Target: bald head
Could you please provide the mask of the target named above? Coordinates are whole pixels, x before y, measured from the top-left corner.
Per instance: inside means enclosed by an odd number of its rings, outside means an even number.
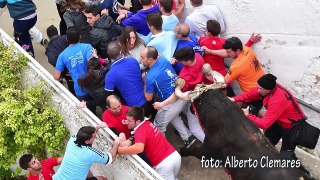
[[[107,49],[108,55],[111,60],[115,60],[121,56],[121,48],[120,44],[116,41],[112,41],[114,42],[110,42],[107,47]]]
[[[109,95],[106,100],[106,104],[108,109],[109,109],[111,113],[115,115],[119,115],[121,112],[121,110],[122,106],[120,101],[118,97],[114,95]]]
[[[189,36],[190,30],[189,26],[185,23],[178,23],[175,29],[175,32],[177,36],[179,39],[188,38]]]
[[[151,46],[148,46],[142,50],[141,53],[141,57],[140,59],[144,66],[146,67],[150,67],[154,64],[158,57],[158,52],[155,47]]]

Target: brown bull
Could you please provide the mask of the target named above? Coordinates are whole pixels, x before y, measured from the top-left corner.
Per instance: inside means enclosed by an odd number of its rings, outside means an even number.
[[[303,173],[297,168],[300,164],[300,161],[288,161],[282,158],[280,154],[270,142],[266,138],[262,133],[244,114],[241,108],[227,98],[219,89],[213,90],[209,90],[201,94],[194,92],[181,93],[179,86],[176,90],[176,95],[184,99],[196,96],[199,96],[194,101],[194,106],[206,136],[203,145],[198,141],[188,149],[184,148],[179,149],[182,156],[194,156],[202,160],[202,167],[204,161],[213,160],[214,166],[223,167],[228,171],[232,179],[247,180],[251,179],[268,180],[273,179],[286,180],[305,179],[301,177]]]

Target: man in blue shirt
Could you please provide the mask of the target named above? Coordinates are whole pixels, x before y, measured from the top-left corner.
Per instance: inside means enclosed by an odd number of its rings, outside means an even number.
[[[84,179],[92,177],[92,175],[89,170],[93,163],[110,164],[114,162],[117,154],[117,150],[119,145],[117,140],[114,143],[112,148],[109,153],[104,153],[99,150],[92,147],[94,141],[97,133],[100,128],[105,128],[108,126],[104,122],[100,124],[95,128],[90,126],[85,126],[80,128],[76,136],[72,136],[68,141],[66,149],[63,160],[60,167],[56,173],[53,177],[53,180],[75,180]]]
[[[159,98],[161,102],[168,101],[172,95],[174,97],[175,82],[177,76],[169,61],[161,56],[158,59],[158,53],[155,47],[149,46],[141,51],[141,61],[145,66],[151,68],[146,75],[146,85],[145,96],[147,101],[151,101],[155,95]],[[191,145],[195,141],[195,137],[191,133],[186,127],[181,119],[179,115],[182,111],[187,116],[189,125],[192,129],[194,133],[203,133],[201,129],[195,130],[194,125],[198,120],[190,111],[190,109],[187,105],[188,101],[178,99],[178,100],[172,102],[160,109],[156,115],[154,122],[154,124],[165,136],[166,127],[170,122],[176,128],[185,144],[187,147]],[[203,141],[202,137],[200,141]]]
[[[172,58],[177,45],[178,40],[175,35],[173,31],[166,31],[162,30],[162,26],[163,22],[161,15],[158,13],[153,13],[148,15],[146,19],[151,32],[153,34],[151,37],[151,41],[146,45],[149,46],[153,46],[156,48],[160,55],[165,57],[170,62]]]
[[[83,100],[88,100],[88,94],[86,90],[81,88],[78,83],[78,79],[85,76],[86,75],[87,61],[92,57],[92,53],[93,47],[89,44],[79,43],[80,38],[80,34],[78,30],[74,27],[69,27],[66,32],[67,36],[67,41],[69,42],[69,46],[59,55],[54,73],[54,79],[59,80],[61,75],[61,73],[64,69],[65,67],[69,70],[72,80],[73,78],[74,84],[74,88],[76,96],[80,101]]]
[[[162,14],[161,16],[163,20],[162,29],[165,31],[174,31],[174,30],[176,26],[179,22],[179,20],[174,13],[172,13],[173,4],[173,0],[160,0],[159,2],[161,14]]]
[[[152,102],[147,102],[144,96],[143,90],[144,84],[142,78],[139,64],[137,60],[131,57],[122,57],[121,47],[118,42],[110,42],[107,49],[109,57],[113,63],[112,64],[110,69],[105,78],[105,90],[111,94],[116,89],[118,90],[121,96],[124,100],[127,106],[133,106],[135,105],[141,107],[145,110],[147,117],[151,115],[152,117],[156,113],[152,106]]]
[[[152,5],[152,0],[140,0],[141,6],[142,4],[143,9],[139,10],[138,12],[134,14],[131,12],[126,12],[128,11],[122,12],[120,12],[120,14],[118,18],[117,17],[117,22],[123,27],[127,26],[131,26],[140,34],[144,36],[147,36],[150,32],[150,31],[146,22],[146,16],[151,13],[160,12],[160,10],[158,6],[156,5]]]
[[[193,49],[194,51],[195,52],[201,54],[202,56],[204,52],[201,48],[196,37],[192,34],[190,34],[190,30],[189,26],[185,23],[180,23],[175,27],[174,31],[178,41],[175,51],[176,51],[184,47],[189,47]],[[173,62],[174,64],[173,66],[178,75],[179,74],[183,66],[180,62]]]

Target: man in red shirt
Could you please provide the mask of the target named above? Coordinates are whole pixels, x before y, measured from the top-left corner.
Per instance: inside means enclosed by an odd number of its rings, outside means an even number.
[[[63,157],[55,158],[50,158],[40,161],[37,160],[37,158],[30,154],[25,154],[20,158],[19,163],[21,168],[30,172],[29,177],[28,175],[28,180],[52,180],[52,176],[56,173],[55,172],[53,169],[54,166],[57,166],[61,164]]]
[[[195,85],[203,83],[208,84],[212,83],[213,82],[209,81],[201,71],[202,67],[205,63],[201,55],[197,53],[194,52],[192,48],[188,47],[184,47],[176,51],[174,55],[175,59],[179,61],[183,64],[183,67],[181,71],[180,70],[179,78],[181,78],[185,80],[185,85],[182,90],[182,92],[192,90],[197,86]]]
[[[205,50],[205,54],[203,56],[205,62],[210,64],[211,68],[216,71],[220,73],[222,75],[226,77],[227,73],[224,62],[224,58],[228,57],[227,53],[223,48],[223,44],[225,43],[226,39],[218,37],[221,31],[221,27],[218,21],[214,20],[208,20],[206,24],[206,27],[207,31],[206,36],[200,38],[199,41],[200,46]],[[254,44],[261,41],[262,36],[261,38],[260,34],[254,35],[256,34],[252,34],[252,35],[245,45],[245,46],[250,47]],[[227,95],[230,96],[235,96],[235,94],[231,86],[227,86]]]
[[[179,77],[185,80],[185,84],[182,90],[183,92],[187,91],[192,90],[199,84],[203,83],[208,84],[213,83],[208,80],[202,72],[202,68],[205,63],[202,57],[199,53],[195,53],[191,47],[184,47],[174,52],[174,58],[182,63],[183,67],[180,72]],[[196,138],[202,142],[204,141],[205,135],[196,116],[190,111],[191,104],[190,100],[184,107],[184,114],[187,116],[188,124],[190,130]],[[154,106],[157,109],[162,108],[170,103],[175,102],[178,98],[173,94],[168,98],[164,101],[155,103]]]
[[[296,145],[290,142],[290,131],[293,126],[297,121],[306,120],[307,118],[304,113],[300,107],[296,98],[285,88],[276,82],[277,77],[271,74],[266,74],[257,80],[258,87],[250,90],[249,92],[238,95],[233,98],[229,98],[230,100],[235,102],[248,101],[263,100],[263,105],[266,110],[265,114],[259,117],[250,113],[248,109],[243,109],[245,115],[254,123],[261,129],[265,130],[265,135],[274,146],[282,139],[282,143],[280,153],[284,158],[292,160],[297,160],[294,151],[295,151]],[[306,170],[301,164],[300,169],[306,173],[306,177],[310,176],[309,170]]]
[[[181,156],[174,148],[166,139],[160,131],[150,122],[144,119],[144,111],[141,107],[134,106],[130,108],[126,111],[128,123],[128,128],[134,130],[134,144],[130,146],[126,147],[120,146],[118,149],[118,153],[123,154],[136,154],[145,151],[146,155],[154,168],[164,179],[169,180],[173,180],[177,178],[178,173],[180,169],[181,161]]]
[[[128,128],[127,123],[126,111],[130,108],[129,107],[121,104],[120,100],[117,96],[113,95],[109,95],[106,100],[107,109],[104,113],[103,112],[102,119],[115,134],[119,136],[121,143],[121,145],[131,145],[133,140],[132,138],[133,138],[131,134],[131,129]],[[144,152],[143,153],[139,153],[138,156],[144,160],[147,164],[151,165],[150,161],[149,161]]]
[[[107,108],[102,115],[102,119],[108,126],[116,135],[119,135],[119,133],[124,133],[127,139],[128,137],[129,139],[131,130],[127,128],[126,112],[129,107],[121,104],[121,103],[118,97],[114,95],[111,95],[107,97],[106,102]]]

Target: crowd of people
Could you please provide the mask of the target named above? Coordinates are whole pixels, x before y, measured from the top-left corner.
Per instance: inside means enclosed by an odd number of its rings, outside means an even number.
[[[95,162],[106,164],[113,163],[117,154],[137,154],[166,179],[176,179],[181,165],[181,156],[167,140],[165,134],[167,125],[171,123],[188,149],[196,141],[204,142],[205,135],[196,116],[191,110],[191,102],[180,99],[174,95],[175,81],[180,78],[185,80],[184,92],[194,89],[198,83],[211,84],[222,78],[227,87],[226,95],[242,107],[253,106],[255,111],[243,110],[246,116],[260,128],[264,129],[266,137],[275,145],[282,137],[283,141],[280,153],[289,159],[296,159],[294,152],[296,146],[288,141],[288,134],[294,123],[306,118],[293,95],[276,81],[276,76],[265,73],[255,53],[250,47],[261,40],[260,34],[253,34],[244,46],[237,36],[226,39],[219,36],[227,31],[225,17],[217,5],[204,5],[202,0],[190,0],[194,10],[183,23],[179,21],[179,17],[185,6],[185,0],[131,0],[131,7],[126,7],[122,1],[108,1],[56,0],[57,9],[61,19],[59,29],[52,25],[47,28],[48,42],[44,42],[49,63],[55,67],[54,78],[59,81],[65,80],[71,93],[75,95],[80,102],[77,106],[81,108],[89,108],[94,114],[98,106],[104,111],[102,115],[102,123],[95,128],[87,126],[80,128],[76,136],[72,136],[68,142],[64,157],[45,160],[40,162],[30,154],[21,157],[20,166],[30,172],[30,179],[37,175],[49,180],[54,173],[51,167],[62,164],[52,179],[104,179],[105,177],[93,177],[88,168]],[[30,31],[35,25],[37,18],[36,7],[32,0],[0,0],[0,7],[7,6],[13,19],[14,35],[16,41],[33,55],[34,51],[30,37]],[[118,137],[109,153],[104,153],[92,147],[98,129],[109,127]],[[201,69],[207,62],[213,71],[219,75],[211,77],[203,75]],[[235,80],[239,83],[241,92],[237,97],[232,87]],[[234,59],[227,72],[224,59],[228,57]],[[263,105],[266,110],[265,114],[258,113]]]

